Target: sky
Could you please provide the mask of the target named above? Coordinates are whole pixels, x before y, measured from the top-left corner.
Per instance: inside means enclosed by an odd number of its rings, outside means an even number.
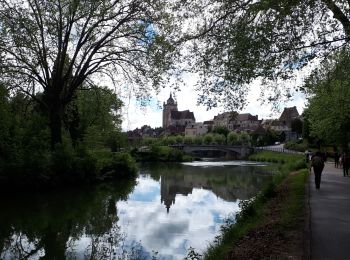
[[[186,84],[187,85],[175,93],[173,91],[170,87],[166,87],[160,91],[159,95],[153,94],[148,106],[142,108],[134,97],[123,100],[125,105],[122,111],[123,122],[122,127],[123,131],[133,130],[133,129],[142,127],[144,125],[148,125],[152,127],[162,127],[162,110],[163,102],[166,102],[169,97],[170,92],[174,93],[173,96],[177,102],[179,111],[188,110],[194,112],[196,122],[202,122],[206,120],[211,120],[215,116],[225,111],[223,107],[219,107],[209,110],[205,106],[197,104],[198,92],[195,91],[196,77],[192,74],[188,74],[183,77]],[[238,113],[249,113],[253,115],[258,115],[258,119],[278,118],[284,107],[289,107],[296,106],[300,115],[303,111],[305,106],[305,95],[298,93],[293,95],[291,99],[286,103],[281,103],[279,106],[279,111],[272,110],[272,104],[262,104],[259,99],[261,91],[261,84],[259,80],[255,80],[250,86],[250,90],[248,96],[248,105]],[[293,84],[297,85],[301,82],[299,78]]]

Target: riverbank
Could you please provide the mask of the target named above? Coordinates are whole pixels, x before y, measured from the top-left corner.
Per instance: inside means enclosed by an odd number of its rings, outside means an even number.
[[[220,236],[209,247],[205,255],[205,259],[283,259],[291,257],[294,259],[299,259],[303,257],[304,247],[304,221],[306,213],[305,200],[305,186],[307,181],[308,171],[304,168],[306,163],[302,163],[302,156],[289,155],[285,154],[268,152],[263,152],[250,157],[254,160],[259,158],[263,161],[279,161],[279,173],[275,175],[273,181],[260,193],[253,200],[241,202],[241,212],[237,215],[235,220],[228,221],[227,224],[222,227]]]
[[[188,162],[193,161],[193,157],[186,155],[183,151],[166,146],[158,145],[150,145],[152,146],[147,146],[146,145],[144,149],[135,149],[131,151],[131,155],[134,157],[137,162]]]
[[[1,192],[24,191],[36,191],[64,188],[70,186],[74,187],[82,185],[127,179],[135,179],[137,172],[136,162],[130,154],[125,152],[112,152],[107,149],[83,150],[64,149],[62,148],[46,155],[44,160],[38,161],[36,165],[10,163],[0,168],[0,188]]]

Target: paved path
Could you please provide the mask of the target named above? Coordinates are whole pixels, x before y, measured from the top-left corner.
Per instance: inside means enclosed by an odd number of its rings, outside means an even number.
[[[322,174],[320,190],[315,190],[314,177],[313,171],[310,176],[310,217],[311,239],[310,243],[311,249],[311,259],[339,259],[343,260],[350,259],[350,177],[343,177],[342,169],[336,169],[332,163],[327,163]]]

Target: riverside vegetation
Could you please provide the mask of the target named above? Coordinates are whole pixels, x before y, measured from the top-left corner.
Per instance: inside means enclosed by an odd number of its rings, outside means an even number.
[[[120,117],[118,111],[123,104],[111,90],[98,88],[90,90],[78,91],[75,101],[64,111],[63,144],[57,144],[53,151],[50,146],[50,138],[47,115],[42,113],[39,105],[21,93],[10,94],[4,86],[0,86],[0,115],[1,119],[0,130],[0,184],[10,189],[15,186],[23,188],[47,188],[64,184],[76,184],[96,182],[109,179],[132,178],[136,177],[136,166],[135,161],[129,153],[118,151],[120,146],[126,143],[125,138],[120,131]],[[40,92],[36,97],[41,98]]]
[[[278,170],[271,183],[267,186],[254,198],[240,203],[241,210],[234,219],[227,219],[226,224],[222,226],[220,235],[216,237],[215,241],[209,246],[204,256],[207,259],[243,259],[257,259],[284,258],[288,256],[301,257],[303,250],[302,239],[302,233],[304,226],[304,218],[305,210],[304,206],[305,194],[305,185],[308,174],[305,163],[302,156],[286,154],[264,151],[250,156],[250,160],[278,163]],[[199,256],[193,249],[189,254],[189,258],[195,258]]]

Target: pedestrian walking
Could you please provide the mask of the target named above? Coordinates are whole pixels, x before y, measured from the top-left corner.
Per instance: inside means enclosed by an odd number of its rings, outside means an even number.
[[[340,156],[338,152],[336,151],[335,150],[334,155],[335,168],[338,168],[339,166],[339,162]]]
[[[350,156],[348,155],[344,152],[342,155],[341,159],[343,168],[343,176],[346,177],[344,176],[349,176],[350,160]]]
[[[324,153],[317,151],[313,156],[311,160],[311,166],[313,169],[315,177],[315,183],[316,189],[320,189],[321,177],[322,172],[324,167]]]

